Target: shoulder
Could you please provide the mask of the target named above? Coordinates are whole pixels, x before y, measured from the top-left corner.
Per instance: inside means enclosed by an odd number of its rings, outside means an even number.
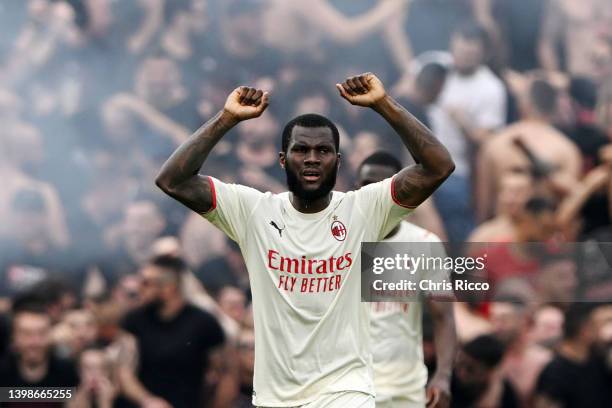
[[[493,86],[495,91],[504,90],[505,88],[504,83],[489,67],[485,66],[481,66],[478,70],[477,74],[477,78],[484,83],[485,82]]]
[[[218,319],[214,315],[207,311],[203,309],[192,304],[187,304],[185,307],[185,313],[193,319],[199,323],[205,326],[220,326]]]
[[[148,309],[144,305],[126,313],[121,322],[121,326],[130,332],[133,332],[143,321],[147,319],[148,315]]]

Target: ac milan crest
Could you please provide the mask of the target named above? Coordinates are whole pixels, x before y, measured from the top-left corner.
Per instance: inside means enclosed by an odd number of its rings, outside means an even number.
[[[332,223],[331,227],[331,231],[332,235],[336,240],[340,241],[344,241],[346,237],[347,233],[347,231],[345,225],[340,221],[336,220]]]

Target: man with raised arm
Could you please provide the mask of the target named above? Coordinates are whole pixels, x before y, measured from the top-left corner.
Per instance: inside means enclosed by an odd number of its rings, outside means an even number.
[[[367,304],[360,304],[360,243],[366,241],[380,241],[413,209],[426,199],[453,172],[454,164],[447,151],[425,127],[386,93],[382,83],[374,74],[368,73],[349,78],[336,86],[341,96],[352,104],[373,109],[391,125],[418,163],[403,169],[392,177],[348,193],[332,191],[340,161],[338,129],[328,118],[314,114],[298,116],[287,123],[283,131],[279,164],[286,171],[288,191],[280,194],[264,193],[242,185],[230,184],[198,174],[213,146],[240,121],[259,117],[269,104],[269,93],[249,87],[237,87],[228,97],[224,108],[178,148],[163,166],[156,180],[160,188],[214,224],[239,244],[248,269],[253,298],[255,329],[255,363],[253,404],[265,407],[374,407],[374,392],[370,367],[369,322]]]

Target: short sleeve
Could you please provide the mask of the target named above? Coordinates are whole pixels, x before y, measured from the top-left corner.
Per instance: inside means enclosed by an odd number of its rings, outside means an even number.
[[[261,192],[252,188],[237,184],[232,184],[224,183],[212,177],[208,177],[210,182],[213,195],[213,206],[208,212],[201,215],[226,234],[230,238],[239,243],[242,239],[245,233],[247,222],[264,194]]]
[[[374,241],[379,241],[385,238],[388,234],[403,218],[415,209],[412,207],[404,207],[395,198],[393,183],[393,177],[365,186],[355,192],[356,196],[356,203],[357,207],[361,213],[366,224],[366,228],[369,233],[365,238]]]
[[[212,315],[204,311],[199,311],[203,313],[202,326],[200,335],[202,340],[202,345],[203,349],[207,352],[212,349],[223,344],[225,340],[225,335],[221,326],[216,318]]]

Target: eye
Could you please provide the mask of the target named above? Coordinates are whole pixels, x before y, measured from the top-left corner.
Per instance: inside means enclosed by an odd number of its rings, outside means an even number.
[[[294,146],[292,150],[295,152],[297,152],[302,153],[306,151],[306,150],[305,146]]]
[[[319,150],[320,153],[329,153],[330,151],[331,150],[327,147],[320,147]]]

